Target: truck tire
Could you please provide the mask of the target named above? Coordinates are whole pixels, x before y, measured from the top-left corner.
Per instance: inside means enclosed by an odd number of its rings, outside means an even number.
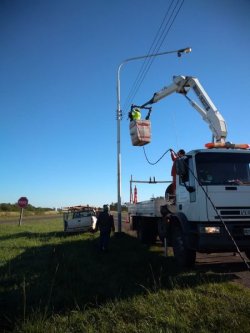
[[[146,235],[145,234],[145,230],[144,232],[143,227],[142,229],[141,227],[137,229],[137,239],[142,243],[146,243],[147,241]]]
[[[154,244],[156,241],[157,237],[157,233],[152,226],[152,225],[149,221],[145,221],[142,219],[141,219],[137,227],[137,236],[138,240],[144,244],[149,244],[147,245]]]
[[[157,233],[153,233],[152,235],[151,233],[150,240],[150,244],[156,244],[157,240]]]
[[[158,229],[157,220],[149,220],[151,221],[147,221],[147,225],[146,229],[147,229],[146,233],[147,233],[148,244],[155,244],[157,240],[158,233]]]
[[[149,243],[148,236],[148,231],[142,217],[138,220],[137,229],[137,238],[140,242],[144,244],[148,244]]]
[[[174,255],[174,257],[177,263],[180,268],[191,268],[194,266],[196,258],[196,251],[194,250],[188,249],[185,242],[184,235],[180,226],[178,223],[173,222],[172,225],[172,243]]]
[[[164,242],[164,238],[168,237],[167,236],[167,217],[164,217],[158,220],[158,231],[159,239],[162,241],[160,242]]]
[[[248,251],[245,251],[245,254],[250,261],[250,250],[246,250]]]

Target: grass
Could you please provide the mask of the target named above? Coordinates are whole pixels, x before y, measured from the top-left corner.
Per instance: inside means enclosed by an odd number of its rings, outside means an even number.
[[[226,274],[196,271],[182,272],[177,269],[172,256],[164,258],[161,246],[147,247],[142,245],[134,238],[125,234],[112,236],[109,253],[99,253],[98,248],[98,233],[65,236],[62,231],[62,220],[55,219],[35,220],[21,226],[6,224],[0,224],[0,332],[65,332],[111,333],[146,332],[250,332],[250,293],[248,289],[230,282],[233,276]]]

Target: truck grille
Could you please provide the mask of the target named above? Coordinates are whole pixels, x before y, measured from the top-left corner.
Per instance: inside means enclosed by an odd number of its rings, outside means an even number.
[[[249,225],[247,226],[242,225],[238,226],[235,226],[233,227],[231,233],[232,231],[232,234],[235,239],[235,240],[248,239],[250,240],[250,235],[245,235],[244,229],[246,229],[248,227],[249,230]]]
[[[217,210],[219,214],[223,220],[240,221],[244,221],[249,220],[250,222],[250,207],[216,207]],[[215,216],[215,219],[219,219],[219,216]]]

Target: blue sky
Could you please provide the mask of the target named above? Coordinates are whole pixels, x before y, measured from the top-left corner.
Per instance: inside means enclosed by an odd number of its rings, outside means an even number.
[[[26,196],[33,206],[58,207],[81,204],[100,205],[117,201],[116,75],[118,66],[124,59],[147,54],[170,6],[171,0],[1,0],[0,5],[0,102],[1,122],[0,127],[1,151],[0,180],[0,202],[14,203],[22,196]],[[190,75],[198,77],[206,91],[225,119],[228,127],[228,140],[236,143],[250,143],[249,123],[250,119],[250,97],[249,93],[250,73],[249,55],[250,51],[250,0],[185,0],[159,51],[169,51],[191,46],[193,52],[178,59],[174,54],[156,58],[133,100],[126,106],[127,96],[144,61],[134,61],[126,64],[121,71],[121,103],[123,108],[123,119],[121,123],[121,156],[122,202],[129,201],[129,181],[132,174],[134,179],[147,180],[152,176],[159,180],[170,180],[171,159],[168,153],[155,167],[148,164],[141,147],[132,147],[129,136],[127,115],[130,103],[141,104],[164,86],[171,84],[173,75]],[[205,143],[211,141],[211,134],[207,125],[183,97],[175,94],[154,105],[151,119],[152,125],[152,142],[145,147],[148,158],[154,163],[168,148],[190,150],[203,147]],[[166,185],[152,185],[138,184],[138,200],[145,200],[153,196],[164,195]],[[182,1],[175,0],[175,4],[180,7]]]

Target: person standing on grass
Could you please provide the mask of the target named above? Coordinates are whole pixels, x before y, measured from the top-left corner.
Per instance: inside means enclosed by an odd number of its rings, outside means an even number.
[[[111,231],[115,232],[114,220],[113,215],[110,214],[110,209],[108,205],[104,205],[103,207],[103,211],[101,212],[100,213],[98,217],[96,226],[96,230],[100,229],[100,250],[103,251],[107,251],[109,243]]]

